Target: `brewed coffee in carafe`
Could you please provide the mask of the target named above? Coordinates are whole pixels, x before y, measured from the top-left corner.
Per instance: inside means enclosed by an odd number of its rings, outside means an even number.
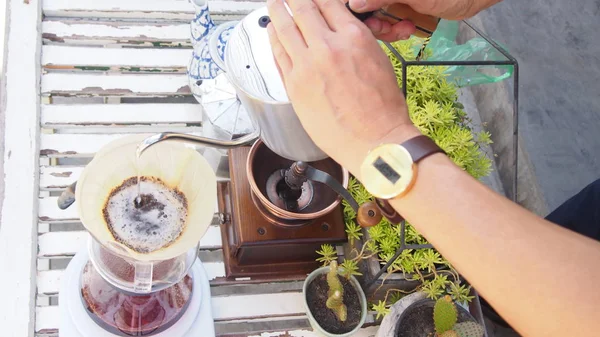
[[[192,278],[187,266],[191,266],[196,256],[196,249],[191,249],[189,254],[169,260],[153,263],[152,278],[154,286],[152,292],[140,294],[136,292],[134,287],[136,270],[135,265],[125,258],[114,255],[95,241],[91,241],[91,261],[84,267],[81,279],[81,298],[83,306],[87,311],[93,321],[107,331],[118,335],[141,336],[154,335],[167,329],[177,322],[182,316],[190,303],[193,292],[201,290],[193,287]],[[163,281],[162,287],[158,286],[159,280]]]

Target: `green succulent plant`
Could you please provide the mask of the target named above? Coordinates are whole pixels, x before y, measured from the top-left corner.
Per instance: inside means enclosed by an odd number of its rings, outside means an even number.
[[[486,131],[475,132],[471,121],[464,110],[464,106],[460,103],[458,86],[447,80],[446,66],[409,66],[407,70],[407,105],[410,117],[418,129],[437,143],[454,163],[477,179],[484,177],[491,172],[492,161],[481,148],[491,143],[491,135]],[[428,298],[435,300],[449,294],[453,300],[463,303],[471,301],[473,297],[469,295],[470,288],[461,283],[459,276],[449,262],[435,250],[431,249],[405,250],[387,271],[389,273],[401,273],[409,280],[417,280],[420,284],[414,291],[419,290],[425,292]],[[393,225],[385,218],[377,225],[367,229],[369,238],[363,242],[363,251],[355,253],[354,257],[346,256],[347,260],[357,261],[373,256],[378,258],[382,265],[392,257],[400,246],[400,226]],[[356,241],[365,239],[356,221],[356,214],[349,204],[343,201],[343,209],[349,243],[353,246]],[[414,37],[408,40],[392,43],[393,47],[407,60],[415,60],[422,39]],[[359,205],[374,199],[357,180],[351,177],[347,188]],[[408,222],[405,228],[406,244],[428,244],[427,240]],[[400,60],[382,43],[382,47],[392,63],[398,82],[398,86],[402,86],[402,68]],[[389,308],[401,296],[389,296],[384,301],[372,306],[377,311],[378,316],[387,314]],[[343,263],[344,267],[348,266],[358,273],[358,263]],[[318,261],[328,264],[330,260],[322,253]],[[425,49],[423,60],[432,54],[431,50]]]
[[[328,265],[333,261],[337,259],[337,254],[335,249],[332,245],[328,244],[324,244],[320,247],[322,248],[316,252],[316,253],[321,256],[316,259],[317,262],[321,262],[323,266],[327,266]]]

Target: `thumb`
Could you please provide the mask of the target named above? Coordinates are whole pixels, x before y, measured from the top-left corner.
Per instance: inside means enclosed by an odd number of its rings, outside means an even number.
[[[370,11],[377,10],[385,6],[399,1],[397,0],[349,0],[349,4],[351,9],[356,12],[360,13]]]

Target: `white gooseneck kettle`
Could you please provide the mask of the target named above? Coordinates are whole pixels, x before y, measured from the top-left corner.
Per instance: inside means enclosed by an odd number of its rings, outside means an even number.
[[[270,21],[266,7],[259,8],[247,15],[241,22],[227,22],[217,26],[210,17],[207,0],[190,0],[196,8],[196,16],[192,22],[192,39],[194,43],[194,55],[188,68],[188,75],[190,79],[190,86],[196,97],[202,102],[203,91],[202,87],[208,85],[223,85],[223,81],[232,88],[252,123],[255,131],[233,141],[220,140],[184,134],[170,133],[158,134],[146,141],[146,147],[166,139],[177,139],[222,148],[228,148],[252,143],[259,137],[275,153],[290,160],[311,162],[327,158],[326,154],[315,145],[303,128],[288,98],[273,57],[266,27]],[[247,116],[242,112],[241,118]]]

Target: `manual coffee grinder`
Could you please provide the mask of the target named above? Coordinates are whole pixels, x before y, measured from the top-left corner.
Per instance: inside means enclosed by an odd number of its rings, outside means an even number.
[[[59,301],[61,316],[60,337],[99,336],[214,336],[214,326],[211,310],[208,278],[197,256],[199,242],[213,219],[216,200],[216,176],[207,161],[196,151],[181,144],[168,143],[160,144],[138,158],[136,152],[138,144],[148,135],[125,137],[109,144],[98,153],[86,167],[76,185],[75,198],[81,221],[90,235],[87,247],[76,255],[69,265],[62,279]],[[117,213],[114,209],[126,211]]]
[[[195,55],[188,70],[193,91],[208,116],[217,116],[215,123],[227,130],[234,129],[242,108],[251,121],[255,131],[230,139],[218,139],[174,133],[161,133],[146,139],[140,149],[142,153],[158,144],[171,140],[188,142],[203,146],[227,149],[230,181],[218,185],[218,201],[227,280],[254,282],[269,280],[305,279],[306,275],[318,267],[316,252],[323,243],[338,244],[347,241],[341,205],[342,197],[359,213],[359,207],[348,192],[349,173],[314,144],[303,128],[292,107],[274,61],[266,28],[270,20],[266,7],[255,10],[239,22],[227,22],[211,30],[205,27],[216,27],[210,18],[207,1],[194,0],[198,13],[195,21],[203,23],[196,29],[199,42],[195,46]],[[381,216],[375,205],[362,205],[363,224],[376,224]],[[232,124],[223,126],[222,120],[230,120]]]

